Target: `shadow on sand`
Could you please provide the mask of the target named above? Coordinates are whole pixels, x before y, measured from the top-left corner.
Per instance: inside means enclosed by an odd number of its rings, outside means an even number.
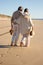
[[[8,45],[0,45],[0,48],[10,48],[12,46]]]

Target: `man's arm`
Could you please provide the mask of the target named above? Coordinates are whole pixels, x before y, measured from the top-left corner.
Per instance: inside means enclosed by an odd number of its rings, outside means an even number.
[[[12,14],[11,23],[11,30],[13,27],[13,16]]]

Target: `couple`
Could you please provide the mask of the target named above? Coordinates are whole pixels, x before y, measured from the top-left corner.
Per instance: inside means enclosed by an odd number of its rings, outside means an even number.
[[[33,24],[30,17],[29,13],[27,8],[24,9],[24,13],[22,13],[23,9],[20,5],[20,8],[19,6],[17,11],[13,13],[11,20],[11,28],[10,33],[12,34],[12,38],[11,45],[12,47],[14,43],[14,46],[17,46],[17,42],[20,32],[22,36],[20,43],[20,46],[25,46],[26,47],[30,45],[30,33],[33,29]]]

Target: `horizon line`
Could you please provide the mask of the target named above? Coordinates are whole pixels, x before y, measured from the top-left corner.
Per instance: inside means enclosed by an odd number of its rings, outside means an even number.
[[[33,20],[43,20],[43,18],[30,18]],[[11,15],[1,14],[0,15],[4,16],[2,15],[6,16],[11,17]]]

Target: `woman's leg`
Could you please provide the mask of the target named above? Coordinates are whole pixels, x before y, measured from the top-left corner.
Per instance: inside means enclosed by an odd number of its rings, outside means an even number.
[[[26,44],[28,48],[30,45],[30,35],[28,35],[27,37],[27,41]]]
[[[21,40],[20,46],[25,46],[26,42],[26,35],[23,35],[22,39]]]

